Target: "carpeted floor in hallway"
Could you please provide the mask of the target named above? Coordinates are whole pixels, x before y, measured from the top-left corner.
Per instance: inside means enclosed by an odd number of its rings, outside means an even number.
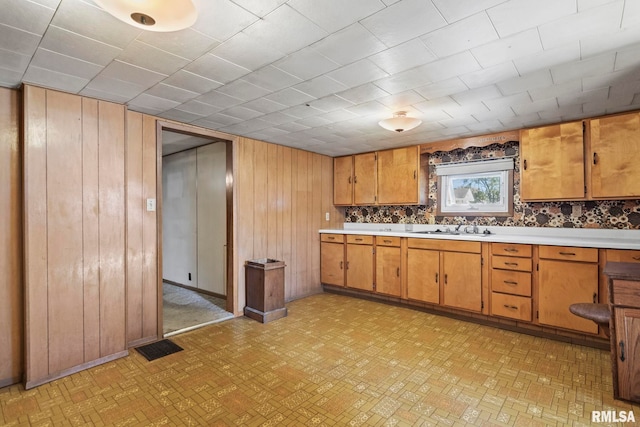
[[[226,301],[220,298],[187,289],[164,282],[163,285],[163,332],[165,336],[169,336],[206,325],[233,318],[233,315],[225,310]]]

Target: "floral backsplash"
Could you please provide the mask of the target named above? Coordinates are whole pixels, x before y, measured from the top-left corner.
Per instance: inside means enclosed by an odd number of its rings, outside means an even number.
[[[520,202],[519,144],[515,141],[504,144],[496,144],[488,146],[434,153],[429,156],[429,185],[428,204],[420,206],[358,206],[345,208],[345,217],[347,222],[371,223],[404,223],[427,224],[433,216],[435,223],[444,225],[461,224],[473,224],[491,226],[512,226],[626,229],[640,229],[640,200],[563,202]],[[458,216],[452,217],[436,216],[437,182],[435,174],[435,164],[497,158],[515,157],[514,182],[514,213],[512,217],[484,217]]]

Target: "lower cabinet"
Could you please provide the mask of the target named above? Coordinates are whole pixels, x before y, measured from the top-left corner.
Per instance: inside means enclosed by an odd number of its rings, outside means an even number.
[[[429,303],[438,303],[445,306],[478,312],[482,311],[483,304],[482,297],[482,265],[481,246],[480,242],[448,241],[426,239],[408,238],[408,255],[407,282],[408,298]]]
[[[376,292],[387,295],[400,297],[402,293],[401,290],[401,246],[399,237],[394,237],[376,236],[376,249],[375,257],[376,261],[375,288]]]
[[[346,235],[347,242],[346,249],[346,287],[369,291],[374,291],[374,264],[373,241],[373,236],[355,235]]]
[[[549,246],[539,246],[539,258],[538,320],[540,324],[576,331],[593,334],[598,334],[598,326],[590,320],[573,315],[569,310],[569,306],[574,303],[591,303],[598,302],[598,250],[593,248],[584,248]]]
[[[344,286],[345,282],[345,257],[344,236],[339,234],[322,234],[321,239],[321,282],[327,284],[338,286]]]

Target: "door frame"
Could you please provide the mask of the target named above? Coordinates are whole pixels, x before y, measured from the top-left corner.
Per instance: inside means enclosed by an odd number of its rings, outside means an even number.
[[[162,238],[162,140],[162,132],[166,131],[198,137],[210,138],[215,143],[221,142],[226,144],[226,236],[227,240],[226,261],[226,289],[227,293],[226,310],[235,315],[237,306],[237,294],[234,284],[238,282],[235,279],[235,237],[234,204],[234,183],[233,170],[234,148],[237,144],[238,137],[220,132],[194,126],[158,119],[156,123],[156,149],[157,153],[156,164],[156,207],[157,229],[157,288],[158,300],[157,327],[159,340],[163,337],[163,301],[162,286],[163,280],[162,275],[163,265]]]

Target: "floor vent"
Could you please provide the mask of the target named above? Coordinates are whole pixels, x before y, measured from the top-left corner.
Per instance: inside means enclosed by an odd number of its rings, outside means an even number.
[[[153,343],[136,348],[137,351],[142,355],[149,361],[152,361],[165,356],[184,350],[179,346],[170,340],[165,339]]]

